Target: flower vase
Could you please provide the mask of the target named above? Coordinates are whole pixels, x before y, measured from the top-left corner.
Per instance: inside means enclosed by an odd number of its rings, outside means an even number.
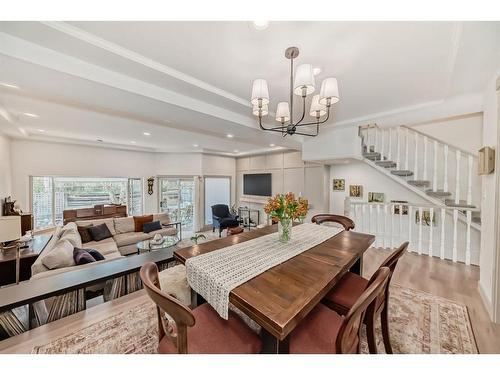
[[[283,243],[286,243],[290,241],[292,232],[292,220],[289,218],[285,218],[278,221],[278,227],[279,241]]]

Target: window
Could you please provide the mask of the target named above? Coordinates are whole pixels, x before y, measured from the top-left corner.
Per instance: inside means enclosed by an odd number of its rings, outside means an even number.
[[[192,231],[194,227],[193,225],[194,215],[194,202],[195,204],[194,192],[195,186],[193,178],[178,178],[162,177],[159,179],[160,187],[159,205],[160,207],[160,211],[168,213],[172,221],[181,221],[183,230]]]
[[[124,204],[128,206],[129,215],[135,215],[142,214],[142,179],[114,178],[61,177],[60,177],[35,176],[31,178],[32,198],[32,209],[34,217],[34,229],[39,229],[63,224],[63,211],[69,209],[75,209],[93,206],[99,204]]]
[[[205,225],[212,225],[212,215],[211,206],[217,204],[225,204],[230,206],[230,177],[205,177],[205,217]]]

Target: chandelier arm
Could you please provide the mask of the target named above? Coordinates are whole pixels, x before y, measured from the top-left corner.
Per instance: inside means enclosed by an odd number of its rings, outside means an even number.
[[[307,97],[303,96],[303,111],[301,119],[294,125],[293,125],[294,127],[300,124],[304,119],[306,110],[305,111],[306,105],[306,98]]]
[[[329,120],[330,114],[330,106],[328,109],[327,116],[324,120],[316,122],[305,123],[303,124],[297,124],[296,126],[316,125],[322,124]]]
[[[306,133],[296,132],[293,134],[300,135],[301,135],[313,137],[318,135],[318,133],[314,134]]]
[[[287,128],[285,127],[269,128],[265,128],[262,124],[261,118],[259,115],[259,125],[262,130],[269,131],[273,131],[283,133],[283,131],[281,130],[276,130],[278,129]]]

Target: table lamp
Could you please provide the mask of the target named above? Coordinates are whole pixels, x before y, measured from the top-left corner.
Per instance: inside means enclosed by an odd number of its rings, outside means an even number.
[[[5,249],[16,248],[16,284],[20,283],[19,282],[20,254],[20,248],[18,242],[11,246],[5,246],[5,243],[18,240],[21,236],[21,216],[0,216],[0,248],[3,252]]]

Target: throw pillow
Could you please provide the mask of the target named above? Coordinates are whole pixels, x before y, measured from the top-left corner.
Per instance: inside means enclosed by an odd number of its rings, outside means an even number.
[[[114,220],[114,224],[116,232],[119,234],[134,232],[135,228],[134,221],[134,219],[131,215],[130,217],[116,218]]]
[[[100,261],[105,259],[103,255],[98,251],[94,249],[82,249],[84,250],[90,254],[96,261]]]
[[[144,215],[142,216],[134,216],[134,231],[137,232],[142,232],[143,230],[143,226],[145,223],[152,222],[153,220],[153,215]]]
[[[73,253],[73,257],[76,264],[76,265],[80,265],[94,262],[96,261],[92,256],[92,255],[83,249],[79,248],[74,248]]]
[[[46,267],[50,269],[54,269],[67,267],[74,266],[75,262],[73,256],[73,251],[74,247],[69,241],[65,240],[59,240],[51,251],[47,255],[42,258],[42,264]]]
[[[90,225],[86,226],[78,226],[77,229],[80,235],[82,242],[82,244],[90,242],[93,240],[90,232],[89,229],[92,225],[91,223]]]
[[[94,241],[99,241],[112,237],[112,235],[108,227],[105,223],[102,224],[90,227],[89,226],[89,230]]]
[[[143,232],[145,233],[149,233],[153,231],[160,230],[162,229],[162,225],[161,225],[160,221],[152,221],[154,222],[144,223],[143,228]]]

